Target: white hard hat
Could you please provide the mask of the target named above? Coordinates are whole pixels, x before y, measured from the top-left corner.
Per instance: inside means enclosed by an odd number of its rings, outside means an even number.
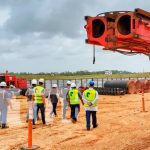
[[[57,87],[57,84],[53,84],[52,87],[55,88]]]
[[[4,81],[0,83],[0,86],[2,86],[6,87],[6,81],[5,83]]]
[[[77,86],[76,85],[75,83],[71,83],[71,86],[72,88]]]
[[[71,81],[67,81],[67,84],[71,85]]]
[[[39,81],[40,83],[44,83],[44,79],[42,78],[40,78]]]
[[[37,85],[37,80],[35,79],[34,78],[31,82],[31,84],[33,84]]]

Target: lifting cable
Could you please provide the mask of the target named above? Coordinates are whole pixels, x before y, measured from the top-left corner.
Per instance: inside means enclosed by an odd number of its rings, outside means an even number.
[[[95,45],[93,45],[93,64],[95,64]]]

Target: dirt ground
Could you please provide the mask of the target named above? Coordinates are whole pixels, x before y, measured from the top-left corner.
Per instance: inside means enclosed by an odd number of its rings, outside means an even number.
[[[39,150],[82,150],[133,150],[150,150],[150,92],[145,95],[145,107],[148,112],[142,112],[142,96],[139,94],[134,95],[114,96],[99,96],[99,110],[97,116],[98,121],[99,125],[98,128],[87,131],[85,129],[85,112],[82,105],[77,124],[72,124],[69,119],[70,113],[70,109],[68,108],[67,112],[68,122],[62,122],[61,115],[61,106],[60,102],[58,108],[58,118],[50,118],[49,116],[50,106],[47,102],[46,109],[46,120],[48,125],[43,126],[41,122],[39,121],[34,130],[33,128],[33,145],[37,145],[40,146]],[[18,150],[22,146],[27,144],[27,125],[25,117],[26,117],[27,102],[25,98],[23,99],[13,99],[13,110],[9,110],[8,121],[10,128],[6,129],[0,129],[0,150]]]

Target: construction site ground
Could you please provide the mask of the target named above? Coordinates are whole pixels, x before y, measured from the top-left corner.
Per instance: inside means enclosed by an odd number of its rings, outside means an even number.
[[[92,127],[90,131],[86,131],[85,118],[85,112],[83,106],[81,106],[81,110],[79,114],[78,122],[74,124],[69,120],[70,112],[70,108],[67,109],[67,121],[62,121],[61,116],[61,111],[62,107],[60,102],[58,105],[57,111],[58,113],[58,117],[50,118],[49,114],[50,110],[50,105],[47,101],[46,108],[46,117],[47,125],[42,125],[41,121],[38,121],[37,124],[33,130],[33,145],[37,145],[40,146],[39,150],[103,150],[150,150],[150,93],[145,93],[145,108],[146,112],[142,112],[142,94],[130,94],[119,96],[108,96],[100,95],[98,104],[99,110],[97,114],[98,125],[99,124],[98,128],[93,129]],[[27,101],[25,98],[12,99],[13,106],[13,110],[9,109],[8,118],[8,122],[10,127],[7,129],[0,129],[0,150],[18,150],[21,146],[27,145],[28,137],[28,130],[26,121]]]

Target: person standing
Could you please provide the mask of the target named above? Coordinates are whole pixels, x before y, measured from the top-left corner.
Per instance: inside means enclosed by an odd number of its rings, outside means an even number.
[[[11,92],[11,97],[14,97],[15,95],[14,88],[13,84],[10,84],[9,88],[10,94]],[[20,91],[19,89],[18,94]]]
[[[41,114],[41,116],[43,124],[47,123],[45,121],[45,91],[43,86],[44,82],[44,79],[40,78],[42,79],[39,79],[39,85],[35,86],[33,90],[34,90],[33,97],[32,95],[32,99],[34,102],[34,123],[33,123],[34,125],[37,119],[37,112],[40,108]]]
[[[98,126],[97,121],[96,113],[98,110],[97,104],[98,98],[98,93],[94,88],[94,83],[95,82],[91,81],[89,83],[89,88],[83,92],[82,98],[84,103],[84,107],[86,112],[86,126],[87,130],[90,130],[90,117],[92,114],[92,120],[93,128],[96,128]]]
[[[52,87],[52,88],[49,94],[48,98],[52,105],[52,109],[50,113],[50,116],[52,116],[53,112],[56,118],[57,116],[57,111],[56,113],[57,104],[59,99],[59,95],[57,87],[57,84],[53,84]]]
[[[10,100],[11,98],[11,93],[10,93],[5,89],[6,87],[6,82],[1,82],[0,85],[0,115],[1,113],[0,118],[0,126],[2,129],[10,127],[6,124],[7,122],[7,116],[8,110],[8,106],[9,104],[11,109],[12,109],[12,105]]]
[[[64,119],[65,121],[66,117],[66,111],[68,106],[67,95],[68,92],[71,88],[71,81],[67,81],[67,87],[65,87],[62,91],[63,104],[62,113],[62,119]]]
[[[68,100],[71,110],[71,118],[73,123],[77,122],[77,118],[80,110],[80,102],[81,100],[83,105],[83,103],[81,93],[79,91],[76,87],[76,84],[75,83],[71,83],[71,89],[69,90],[67,96],[68,94]]]
[[[28,103],[32,101],[32,96],[34,92],[33,88],[34,90],[34,86],[35,88],[37,84],[37,80],[35,79],[34,78],[31,82],[31,87],[28,88],[25,94],[26,97],[27,95],[27,101]],[[26,122],[28,122],[29,114],[29,110],[27,111]],[[33,120],[33,122],[34,122],[34,121]]]

